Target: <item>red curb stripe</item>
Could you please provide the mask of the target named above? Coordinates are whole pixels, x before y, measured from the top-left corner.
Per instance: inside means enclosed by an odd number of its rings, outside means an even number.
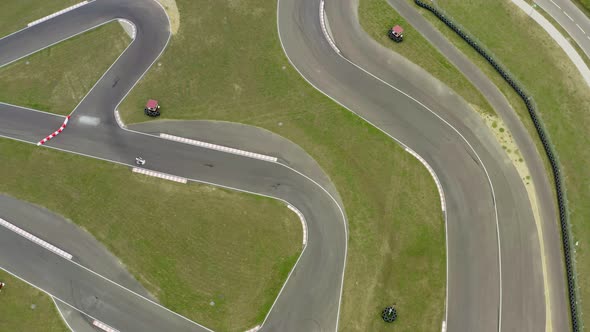
[[[65,119],[63,123],[58,130],[53,133],[40,141],[37,144],[37,146],[43,145],[44,144],[51,139],[56,136],[60,133],[65,129],[70,118],[70,115],[68,115]]]

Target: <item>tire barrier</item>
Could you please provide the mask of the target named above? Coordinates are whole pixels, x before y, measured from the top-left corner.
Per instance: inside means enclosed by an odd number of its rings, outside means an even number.
[[[532,98],[510,73],[498,62],[495,59],[490,52],[486,50],[471,36],[466,33],[459,25],[455,23],[440,9],[421,0],[414,0],[417,5],[432,12],[436,17],[442,21],[482,56],[485,58],[521,98],[526,105],[529,114],[533,122],[546,154],[549,160],[554,179],[557,197],[564,257],[567,276],[567,283],[570,306],[570,311],[572,328],[574,332],[580,331],[580,323],[578,319],[578,311],[576,298],[577,292],[574,263],[570,238],[569,217],[567,206],[567,201],[558,159],[542,122],[537,113],[535,104]]]

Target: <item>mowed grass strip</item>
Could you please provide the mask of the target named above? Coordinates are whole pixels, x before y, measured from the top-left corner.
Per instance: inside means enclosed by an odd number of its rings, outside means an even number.
[[[21,280],[16,278],[0,269],[0,281],[7,284],[0,293],[0,331],[32,331],[65,332],[70,331],[66,326],[61,318],[50,297],[46,294]]]
[[[388,4],[386,0],[360,0],[358,10],[359,21],[362,27],[371,37],[384,46],[391,49],[416,64],[447,85],[466,100],[475,111],[491,114],[496,113],[483,96],[468,79],[433,46]],[[404,42],[395,44],[387,35],[387,31],[394,25],[401,25],[404,29]]]
[[[447,0],[438,0],[438,4],[496,55],[499,60],[508,68],[533,96],[559,157],[563,172],[568,199],[574,242],[580,242],[575,248],[577,275],[581,298],[579,302],[583,318],[590,315],[590,212],[590,172],[588,168],[590,161],[590,149],[586,148],[590,142],[588,131],[590,124],[590,90],[579,73],[566,55],[544,31],[522,11],[508,1],[493,1],[477,0],[471,1]],[[471,50],[466,50],[466,54],[472,57],[496,83],[507,96],[515,109],[528,127],[532,136],[537,137],[523,103],[494,70]],[[465,43],[451,36],[459,48],[468,48]],[[436,23],[444,33],[451,34],[450,30]],[[432,14],[424,13],[429,19],[436,20]]]
[[[376,331],[394,328],[399,331],[422,331],[439,329],[443,318],[445,286],[445,247],[444,227],[439,198],[434,182],[424,167],[389,138],[309,86],[290,65],[280,46],[276,23],[276,1],[248,0],[227,2],[177,0],[180,13],[180,30],[175,34],[163,55],[120,106],[125,122],[139,122],[148,120],[143,114],[143,107],[147,98],[157,98],[162,106],[162,118],[177,119],[210,119],[238,122],[263,127],[295,142],[307,151],[331,177],[343,199],[349,221],[348,259],[339,327],[345,331]],[[392,326],[381,321],[380,312],[384,307],[397,302],[401,318]]]
[[[97,81],[123,51],[131,41],[118,22],[111,22],[77,36],[61,42],[59,47],[50,47],[4,67],[0,68],[0,101],[21,106],[58,114],[69,114]]]
[[[82,0],[48,0],[44,1],[36,0],[20,0],[16,1],[2,1],[0,13],[0,38],[26,27],[28,23],[32,22],[36,20],[54,13],[80,2]]]
[[[90,232],[124,263],[128,269],[163,305],[204,325],[219,331],[232,331],[245,330],[259,324],[272,304],[302,249],[302,232],[299,218],[280,201],[199,184],[180,184],[133,173],[126,167],[9,140],[1,139],[0,148],[4,176],[0,184],[0,192],[43,206],[66,217]]]

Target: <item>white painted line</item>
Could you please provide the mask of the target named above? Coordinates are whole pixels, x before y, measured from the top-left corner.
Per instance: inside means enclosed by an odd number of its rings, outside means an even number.
[[[325,37],[330,45],[336,53],[340,54],[341,52],[340,51],[335,44],[335,43],[332,39],[327,30],[325,21],[325,17],[324,0],[320,1],[320,24]]]
[[[97,320],[93,320],[93,325],[104,331],[109,332],[119,332],[119,331],[113,328],[108,325]]]
[[[234,154],[262,160],[272,162],[277,162],[278,159],[275,157],[265,155],[246,151],[219,145],[204,142],[190,139],[162,133],[160,135],[161,138],[187,144],[198,146],[206,148]]]
[[[97,126],[100,122],[100,118],[96,117],[89,116],[83,115],[78,118],[79,123],[92,126]]]
[[[305,218],[303,215],[298,209],[293,206],[289,204],[287,204],[287,207],[291,210],[296,213],[300,220],[302,224],[303,240],[303,245],[304,247],[307,243],[307,238],[308,234],[306,220],[305,222]]]
[[[70,325],[66,318],[65,317],[63,313],[58,306],[57,301],[56,303],[56,298],[52,296],[50,296],[56,307],[56,308],[65,324],[67,325],[68,329],[72,332],[76,332]],[[60,301],[61,302],[63,303],[64,302]]]
[[[414,151],[411,149],[407,147],[404,148],[408,152],[422,163],[427,169],[433,178],[437,187],[440,197],[442,209],[443,213],[445,210],[445,199],[444,194],[441,183],[440,182],[434,171],[430,165],[419,155]]]
[[[135,167],[131,170],[135,173],[137,173],[155,177],[163,179],[181,183],[185,184],[187,183],[187,179],[185,178],[172,175],[164,173],[153,171],[141,168]]]
[[[247,332],[258,332],[256,331],[260,330],[260,325],[258,325],[256,326],[251,329],[244,331]]]
[[[566,54],[580,73],[588,86],[590,86],[590,69],[586,64],[580,55],[572,45],[572,43],[549,21],[541,14],[538,12],[534,12],[530,13],[530,6],[525,0],[512,0],[512,2],[529,15],[535,22],[541,26]],[[566,12],[562,12],[571,20],[573,20]]]
[[[553,6],[554,5],[561,10],[561,7],[558,5],[552,0],[550,0],[551,2],[552,4],[553,2]]]
[[[88,3],[88,1],[84,1],[64,9],[52,14],[32,22],[27,25],[29,27],[40,23],[48,20],[62,14],[80,7]]]
[[[573,22],[574,21],[572,17],[567,14],[567,12],[563,11],[564,14]]]
[[[127,128],[122,120],[122,119],[118,110],[115,110],[115,118],[117,123],[119,127],[123,128]]]
[[[58,255],[69,260],[71,260],[73,256],[72,255],[41,239],[18,227],[0,218],[0,225],[18,234],[34,243],[43,247],[48,250],[53,252]]]
[[[442,323],[442,327],[441,331],[444,332],[446,332],[447,328],[446,327],[446,321],[443,320]]]
[[[582,33],[586,34],[586,33],[579,24],[576,23],[576,25],[582,32]]]

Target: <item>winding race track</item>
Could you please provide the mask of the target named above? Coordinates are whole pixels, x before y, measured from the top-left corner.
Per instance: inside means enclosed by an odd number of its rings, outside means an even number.
[[[446,95],[433,95],[429,85],[417,83],[418,74],[407,68],[388,66],[391,56],[363,35],[358,25],[354,0],[330,1],[324,5],[339,53],[329,44],[320,19],[320,0],[280,0],[278,7],[278,29],[285,52],[294,66],[316,88],[374,125],[404,146],[420,155],[434,170],[444,192],[447,229],[448,274],[446,324],[449,331],[544,331],[546,326],[544,276],[541,267],[540,242],[526,190],[518,174],[490,133],[461,99]],[[151,0],[95,0],[83,6],[0,39],[0,67],[77,34],[115,19],[126,19],[136,26],[136,38],[72,113],[67,129],[44,146],[131,166],[137,154],[149,161],[148,169],[203,182],[276,198],[295,206],[305,217],[308,230],[307,245],[263,325],[262,331],[337,331],[347,244],[346,220],[343,209],[331,195],[315,181],[279,162],[264,161],[167,140],[154,136],[122,129],[117,124],[113,111],[164,50],[170,37],[168,18],[159,4]],[[68,306],[119,331],[203,331],[208,329],[172,312],[89,269],[73,251],[71,260],[58,256],[0,226],[0,267],[40,288]],[[65,117],[0,103],[0,136],[35,144],[61,126]],[[553,326],[554,331],[562,331],[564,326]]]

